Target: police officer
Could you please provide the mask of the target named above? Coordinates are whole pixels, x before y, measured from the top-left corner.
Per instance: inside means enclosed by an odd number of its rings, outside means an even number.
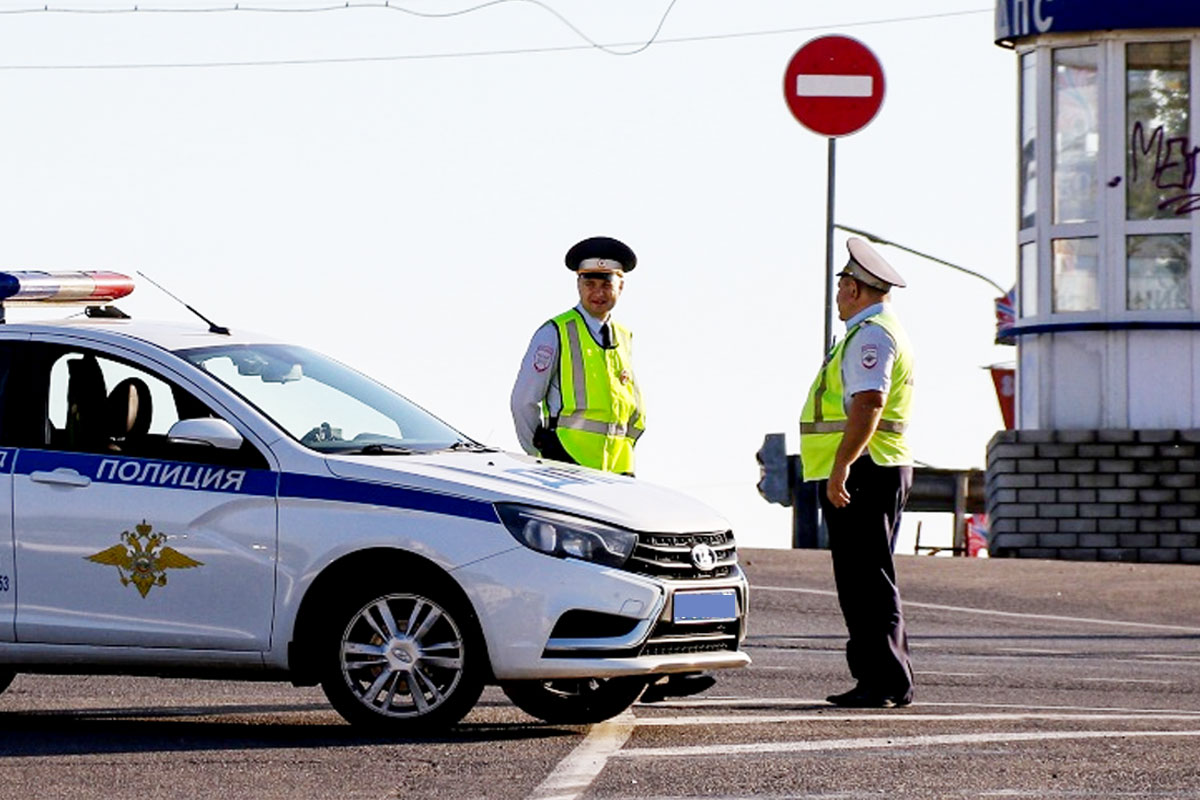
[[[828,702],[845,707],[892,707],[909,705],[913,696],[913,679],[900,596],[895,577],[893,554],[901,513],[912,484],[913,460],[905,432],[911,415],[913,388],[913,356],[911,346],[889,302],[891,288],[906,286],[901,276],[862,239],[852,238],[846,243],[851,257],[839,276],[836,300],[840,319],[846,323],[846,335],[833,347],[811,387],[801,417],[801,453],[805,480],[821,480],[820,498],[826,522],[838,596],[849,635],[845,654],[856,687],[828,697]]]
[[[634,446],[645,427],[643,404],[632,367],[632,334],[610,317],[623,289],[625,276],[635,268],[638,259],[626,244],[610,237],[592,237],[577,243],[566,252],[565,265],[576,274],[579,304],[548,321],[535,332],[522,362],[511,395],[511,407],[519,443],[528,454],[629,475],[634,473]]]

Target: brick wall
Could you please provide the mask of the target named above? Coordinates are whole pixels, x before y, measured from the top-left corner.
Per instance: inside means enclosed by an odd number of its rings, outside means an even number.
[[[998,432],[988,444],[986,490],[991,556],[1088,560],[1200,563],[1200,430],[1022,430]]]

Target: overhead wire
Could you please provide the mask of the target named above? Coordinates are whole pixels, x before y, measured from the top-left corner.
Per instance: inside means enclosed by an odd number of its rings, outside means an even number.
[[[461,16],[505,4],[522,3],[535,6],[552,15],[587,43],[584,44],[437,53],[415,53],[367,56],[179,62],[94,64],[0,64],[0,71],[172,69],[339,64],[470,58],[596,50],[615,56],[628,56],[642,53],[655,44],[676,44],[801,33],[824,30],[902,23],[992,13],[995,9],[985,8],[839,23],[832,23],[762,30],[661,38],[660,33],[678,0],[670,0],[650,37],[643,41],[604,43],[596,41],[564,15],[542,0],[494,0],[447,12],[427,12],[396,5],[386,0],[382,3],[354,3],[304,8],[282,8],[266,6],[245,6],[239,3],[226,7],[196,8],[158,8],[135,5],[129,8],[97,9],[55,8],[47,4],[39,8],[15,9],[0,9],[0,15],[57,13],[62,14],[110,14],[291,13],[311,14],[353,10],[388,10],[420,17],[441,19]]]

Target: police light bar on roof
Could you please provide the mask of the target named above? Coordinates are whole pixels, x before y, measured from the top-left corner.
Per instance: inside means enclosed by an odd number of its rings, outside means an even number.
[[[126,275],[107,271],[70,271],[56,272],[34,271],[0,271],[0,303],[7,304],[17,302],[98,304],[111,302],[130,294],[134,288],[134,281]]]

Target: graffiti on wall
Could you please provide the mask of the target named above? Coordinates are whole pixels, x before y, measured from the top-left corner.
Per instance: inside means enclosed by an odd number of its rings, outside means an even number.
[[[1139,180],[1148,180],[1157,191],[1157,208],[1164,211],[1170,209],[1177,215],[1189,214],[1200,207],[1200,193],[1193,192],[1197,175],[1197,157],[1200,153],[1200,146],[1193,146],[1187,136],[1168,137],[1162,125],[1157,126],[1148,135],[1145,125],[1139,120],[1132,128],[1130,146],[1131,162],[1130,179],[1132,186],[1137,186]],[[1139,164],[1144,162],[1147,167],[1152,163],[1153,167],[1148,176],[1139,174]]]

